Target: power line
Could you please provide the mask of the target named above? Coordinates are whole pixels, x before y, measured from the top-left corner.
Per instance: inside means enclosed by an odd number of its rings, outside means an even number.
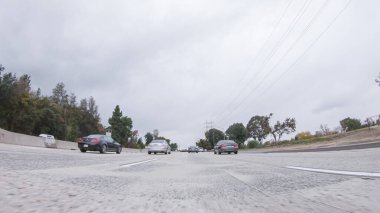
[[[267,91],[269,90],[287,73],[299,63],[300,61],[311,49],[322,37],[331,27],[341,15],[348,7],[352,0],[349,0],[345,5],[338,13],[330,22],[324,30],[317,36],[315,40],[313,40],[310,44],[300,56],[283,72],[274,82],[275,83],[270,84],[269,87],[264,90],[260,95],[262,95]]]
[[[282,55],[282,56],[277,62],[267,73],[261,81],[242,99],[241,100],[236,107],[232,110],[222,119],[219,121],[223,121],[228,118],[245,102],[249,96],[259,88],[272,73],[282,62],[291,51],[294,48],[304,35],[310,28],[315,21],[320,15],[324,8],[327,6],[328,0],[326,0],[324,3],[317,12],[313,16],[311,20],[306,27],[293,43],[291,44],[290,48],[287,49],[286,53]]]
[[[287,30],[283,33],[270,52],[265,58],[259,69],[258,68],[259,72],[255,75],[257,75],[261,74],[264,69],[264,68],[273,57],[279,48],[283,43],[289,35],[295,28],[301,17],[303,17],[308,8],[313,0],[306,0],[303,5],[291,22],[287,28]],[[244,91],[248,89],[250,85],[250,82],[252,78],[251,77],[243,87],[242,87],[240,91],[234,98],[226,108],[227,109],[231,106],[233,106],[233,102],[234,103],[239,100],[240,94],[242,94],[242,91]],[[219,117],[223,117],[225,110],[219,115]]]
[[[331,27],[341,15],[348,7],[352,0],[348,0],[348,1],[346,4],[332,20],[328,25],[317,37],[305,50],[294,62],[276,79],[274,84],[272,84],[262,93],[260,94],[262,95],[267,91],[271,89],[281,78],[299,63],[301,58],[303,58],[309,51],[322,37]]]
[[[266,47],[268,43],[274,34],[274,33],[277,29],[280,23],[281,23],[285,16],[288,10],[293,2],[293,0],[290,0],[285,9],[278,20],[276,22],[275,26],[272,30],[268,37],[267,37],[265,41],[260,47],[257,53],[252,60],[252,63],[248,66],[249,68],[245,70],[245,71],[237,83],[241,82],[246,76],[249,72],[251,67],[256,63],[256,60],[260,54],[262,54],[264,47]],[[229,105],[225,107],[228,108],[231,106],[231,102],[232,104],[238,96],[235,96],[235,99],[228,104]],[[230,96],[236,92],[236,90],[232,92],[231,91],[229,96]],[[223,113],[224,110],[222,110],[221,112],[216,115]],[[215,113],[214,115],[211,117],[214,117]],[[236,94],[240,94],[240,91],[239,93]]]

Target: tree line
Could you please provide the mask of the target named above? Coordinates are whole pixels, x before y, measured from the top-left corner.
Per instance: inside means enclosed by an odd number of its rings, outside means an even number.
[[[69,94],[65,88],[64,82],[58,83],[52,91],[52,96],[45,96],[41,94],[41,88],[34,92],[31,88],[31,77],[25,74],[19,77],[12,73],[3,73],[5,70],[4,66],[0,65],[0,127],[9,131],[32,135],[37,135],[44,133],[53,135],[57,138],[63,140],[75,141],[79,137],[94,133],[104,133],[104,129],[100,122],[100,116],[98,112],[98,107],[93,97],[85,98],[77,102],[77,96],[73,93]]]
[[[67,91],[63,82],[57,83],[50,96],[43,96],[40,88],[35,91],[31,90],[31,78],[28,74],[18,77],[13,73],[4,73],[5,69],[0,63],[0,127],[9,131],[25,134],[37,136],[42,133],[54,135],[57,139],[69,141],[77,141],[78,138],[92,134],[105,134],[106,130],[112,131],[112,137],[125,147],[136,148],[144,148],[143,139],[138,137],[138,131],[132,129],[133,125],[132,117],[124,116],[118,104],[114,109],[112,117],[108,119],[110,126],[106,128],[100,123],[100,115],[94,97],[82,98],[78,103],[76,94]]]
[[[233,140],[238,143],[240,148],[244,148],[245,144],[244,143],[248,138],[252,138],[255,143],[262,144],[265,139],[270,135],[274,138],[274,142],[280,141],[283,135],[289,134],[295,132],[296,128],[296,122],[295,118],[287,118],[283,121],[277,121],[272,127],[270,124],[270,120],[273,115],[271,112],[271,114],[262,116],[263,115],[256,115],[252,117],[249,121],[246,126],[241,123],[235,123],[229,126],[229,128],[224,132],[216,128],[212,128],[205,132],[205,138],[196,142],[196,145],[204,149],[212,149],[216,144],[219,140],[228,139]]]

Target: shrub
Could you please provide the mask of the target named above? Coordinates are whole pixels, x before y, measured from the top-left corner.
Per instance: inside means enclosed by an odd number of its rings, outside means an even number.
[[[258,141],[254,140],[250,140],[247,145],[249,149],[250,148],[257,148],[261,145],[260,144]]]
[[[307,132],[302,132],[298,133],[295,137],[295,140],[301,140],[310,139],[314,137],[309,131],[305,131]]]

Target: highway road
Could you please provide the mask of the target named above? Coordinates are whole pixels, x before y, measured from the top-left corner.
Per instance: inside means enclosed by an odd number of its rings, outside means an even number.
[[[380,212],[380,148],[319,152],[273,153],[247,153],[216,155],[212,153],[183,153],[175,152],[170,155],[149,155],[145,153],[99,154],[95,152],[81,153],[77,150],[61,150],[0,144],[0,212],[182,212],[330,212]]]

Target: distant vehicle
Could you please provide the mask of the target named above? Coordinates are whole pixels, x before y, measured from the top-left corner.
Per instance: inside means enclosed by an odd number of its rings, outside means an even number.
[[[122,150],[122,146],[118,142],[114,140],[110,137],[105,135],[88,135],[90,136],[83,137],[79,139],[78,144],[78,148],[79,148],[81,152],[92,151],[98,151],[101,153],[111,152],[115,152],[118,154],[120,154]]]
[[[189,150],[185,149],[180,149],[180,152],[187,152]]]
[[[165,141],[167,140],[154,140],[150,142],[148,146],[148,154],[155,153],[153,154],[162,153],[167,154],[171,154],[171,148],[167,142]]]
[[[43,138],[43,142],[44,140],[45,147],[52,148],[56,148],[56,143],[55,139],[53,135],[44,134],[40,134],[39,137]]]
[[[215,145],[214,150],[214,154],[219,154],[226,153],[231,154],[232,152],[236,154],[238,154],[238,144],[232,140],[221,140]]]
[[[190,146],[188,149],[188,153],[194,152],[198,153],[199,151],[199,149],[198,148],[194,146]]]

